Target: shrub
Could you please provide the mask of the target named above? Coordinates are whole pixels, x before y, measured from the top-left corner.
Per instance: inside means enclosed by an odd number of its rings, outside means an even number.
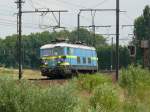
[[[99,74],[93,75],[86,74],[84,75],[80,75],[77,80],[77,85],[78,89],[83,90],[87,90],[88,92],[92,92],[94,89],[95,88],[100,85],[104,84],[105,83],[111,83],[112,82],[111,79],[106,76],[102,75],[103,74]]]
[[[31,104],[34,104],[34,99],[32,98],[35,98],[34,95],[37,95],[33,93],[37,93],[36,90],[36,88],[32,89],[31,85],[27,84],[26,85],[24,81],[23,81],[20,83],[14,80],[9,79],[5,80],[7,79],[1,79],[0,84],[0,110],[3,112],[18,112],[20,111],[25,112],[29,111]]]
[[[112,85],[108,84],[104,83],[106,84],[103,84],[97,87],[94,91],[94,95],[91,97],[90,102],[91,107],[95,110],[97,111],[95,112],[114,112],[118,111],[119,103],[119,99],[117,95],[117,91],[115,89]]]
[[[143,69],[140,67],[135,67],[131,66],[127,69],[122,69],[119,83],[121,87],[125,88],[126,89],[127,89],[129,94],[135,94],[136,90],[139,90],[141,87],[141,89],[146,87],[149,86],[150,86],[150,72],[147,70]]]
[[[145,112],[149,112],[150,110],[150,95],[149,97],[150,91],[150,72],[147,70],[140,67],[135,67],[131,66],[127,69],[123,69],[121,72],[120,80],[119,82],[120,86],[124,89],[125,92],[124,97],[125,97],[124,108],[123,107],[124,112],[140,112],[144,111]]]
[[[125,101],[127,102],[124,102],[124,104],[123,109],[122,107],[123,112],[149,112],[149,107],[143,103],[142,103],[138,101],[136,101],[132,99],[131,101],[131,99],[129,100],[129,99]]]
[[[72,91],[71,87],[64,85],[66,86],[51,86],[47,89],[36,86],[29,82],[25,81],[22,80],[21,82],[9,79],[0,79],[0,112],[73,112],[78,103],[77,103],[78,101],[76,97],[72,95]]]
[[[42,97],[40,102],[39,104],[45,105],[45,109],[44,107],[42,112],[73,112],[75,106],[76,108],[77,104],[77,99],[73,96],[71,95],[72,93],[71,89],[67,87],[62,86],[62,87],[61,87],[56,86],[52,87],[46,91],[44,92],[43,93],[43,97]]]

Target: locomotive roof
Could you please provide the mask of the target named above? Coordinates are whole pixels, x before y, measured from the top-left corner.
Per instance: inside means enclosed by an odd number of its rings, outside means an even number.
[[[76,44],[62,43],[58,43],[54,44],[47,44],[41,47],[40,49],[45,49],[57,47],[66,47],[77,48],[86,49],[93,50],[97,50],[93,47],[91,47],[84,45]]]

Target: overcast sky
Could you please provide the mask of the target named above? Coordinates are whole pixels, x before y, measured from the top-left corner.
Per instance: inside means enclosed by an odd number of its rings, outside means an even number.
[[[62,16],[61,25],[66,27],[70,30],[75,29],[77,25],[77,14],[80,8],[81,9],[87,8],[108,9],[115,9],[116,0],[25,0],[25,4],[23,6],[23,10],[33,10],[36,8],[48,8],[52,10],[65,10],[63,9],[70,11],[67,13],[63,13]],[[17,15],[13,14],[17,12],[15,1],[16,0],[0,0],[0,37],[3,38],[8,35],[11,35],[16,33],[16,16]],[[120,25],[133,25],[134,19],[141,15],[145,5],[150,5],[150,0],[120,0],[120,9],[124,11],[128,11],[125,13],[121,13],[120,18]],[[23,17],[23,34],[29,34],[32,32],[38,32],[45,31],[45,29],[41,29],[40,30],[39,25],[45,24],[50,25],[56,25],[56,23],[53,18],[51,13],[47,15],[44,17],[39,16],[41,15],[35,14],[24,14]],[[96,32],[100,34],[109,34],[107,33],[114,34],[115,32],[115,12],[97,12],[95,18],[95,25],[110,25],[113,27],[109,28],[100,28],[96,29]],[[131,27],[123,28],[120,26],[120,31],[121,35],[120,38],[125,39],[129,39],[132,37],[127,34],[132,34],[133,30],[133,28]],[[81,25],[91,25],[91,13],[81,13]],[[126,44],[127,44],[127,41],[121,41]],[[106,36],[109,37],[113,37],[111,36]],[[58,16],[57,13],[56,16]]]

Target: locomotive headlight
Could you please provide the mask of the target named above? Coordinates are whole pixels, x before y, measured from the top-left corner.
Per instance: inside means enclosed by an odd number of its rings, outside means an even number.
[[[48,65],[48,61],[44,60],[43,59],[43,64],[46,65]]]
[[[48,62],[44,62],[45,65],[48,65]]]

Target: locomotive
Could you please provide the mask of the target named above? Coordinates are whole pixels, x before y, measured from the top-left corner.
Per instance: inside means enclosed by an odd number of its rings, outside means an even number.
[[[79,73],[93,73],[98,71],[98,60],[96,50],[94,47],[88,46],[84,44],[80,43],[76,43],[74,44],[66,42],[54,42],[56,43],[48,44],[41,46],[40,50],[41,64],[41,73],[43,76],[52,77],[71,77],[72,75],[76,75]]]

